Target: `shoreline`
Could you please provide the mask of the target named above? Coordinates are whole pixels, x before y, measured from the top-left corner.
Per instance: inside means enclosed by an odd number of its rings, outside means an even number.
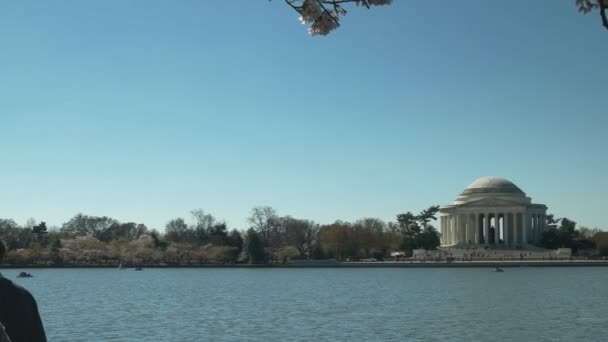
[[[187,264],[165,265],[141,265],[142,268],[241,268],[287,268],[291,269],[312,268],[488,268],[499,267],[503,268],[522,267],[608,267],[608,260],[552,260],[504,261],[480,260],[475,261],[433,262],[428,261],[424,262],[416,261],[411,262],[407,261],[403,262],[343,262],[335,264],[318,264],[304,265],[282,264]],[[0,265],[0,269],[67,269],[78,268],[97,269],[118,268],[118,265],[107,265],[99,264],[95,265],[81,264],[72,264],[68,265]],[[135,268],[134,266],[124,267],[128,270]]]

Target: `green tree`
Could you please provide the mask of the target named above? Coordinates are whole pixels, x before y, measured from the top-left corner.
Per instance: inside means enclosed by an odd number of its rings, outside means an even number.
[[[432,226],[428,225],[415,237],[416,243],[416,248],[422,248],[428,250],[435,250],[440,244],[440,239],[438,231]]]
[[[562,218],[560,223],[559,232],[559,240],[561,244],[560,248],[561,247],[566,247],[573,248],[574,243],[574,239],[578,236],[578,232],[576,230],[576,222],[572,221],[567,218]]]
[[[208,241],[214,245],[218,246],[227,245],[228,236],[227,227],[226,223],[222,222],[223,223],[217,223],[210,227],[208,231]]]
[[[415,249],[419,248],[430,249],[435,249],[439,244],[439,234],[436,230],[430,223],[431,221],[436,220],[436,215],[439,210],[439,206],[435,205],[423,210],[417,215],[415,215],[408,211],[407,213],[397,215],[397,222],[402,235],[401,249],[409,254]]]
[[[137,224],[133,222],[123,223],[116,221],[110,225],[99,230],[94,234],[95,237],[104,242],[108,242],[121,239],[129,241],[137,240],[141,236],[147,233],[148,231],[147,227],[143,224]]]
[[[326,258],[320,243],[317,243],[313,248],[311,254],[311,259],[314,260],[321,260]]]
[[[203,245],[209,242],[210,237],[212,228],[217,225],[215,217],[212,215],[207,213],[202,209],[196,209],[191,211],[191,215],[193,216],[194,220],[194,224],[192,228],[194,232],[195,238],[199,244]]]
[[[438,231],[430,224],[430,222],[436,220],[436,215],[439,210],[439,206],[435,205],[423,210],[416,218],[422,227],[422,229],[416,238],[416,248],[422,248],[428,250],[433,250],[437,248],[440,244],[440,239]]]
[[[34,235],[37,242],[41,244],[44,244],[45,238],[48,233],[46,225],[44,221],[39,224],[32,227],[32,232]]]
[[[235,253],[237,255],[241,253],[243,249],[243,239],[240,232],[235,229],[234,229],[228,234],[226,244],[229,246],[234,247],[237,249]]]
[[[157,230],[152,230],[150,233],[151,240],[152,238],[154,248],[164,250],[168,247],[168,243],[163,239],[161,239],[160,235]]]
[[[561,247],[561,243],[559,231],[556,227],[548,227],[541,233],[540,243],[541,247],[549,249],[556,249]]]
[[[13,219],[0,219],[0,238],[4,241],[7,247],[10,250],[28,248],[35,239],[31,229],[21,228]]]
[[[165,230],[165,236],[167,240],[174,242],[193,242],[195,234],[193,230],[188,227],[183,218],[178,218],[169,221],[166,225]]]
[[[50,245],[50,256],[52,261],[56,263],[60,263],[62,261],[59,252],[60,254],[60,250],[62,247],[61,240],[59,239],[53,239]]]
[[[98,238],[100,234],[101,234],[109,228],[118,223],[118,221],[112,218],[105,216],[101,217],[84,215],[80,212],[68,221],[64,223],[60,231],[63,233],[75,236],[92,236]]]
[[[420,225],[417,221],[417,216],[412,213],[408,211],[407,213],[397,215],[397,222],[402,238],[400,246],[402,250],[410,253],[416,248],[416,244],[415,237],[420,233],[421,229]]]
[[[247,232],[247,238],[246,249],[250,264],[262,264],[266,263],[266,255],[265,251],[264,244],[260,236],[254,229],[250,228]]]

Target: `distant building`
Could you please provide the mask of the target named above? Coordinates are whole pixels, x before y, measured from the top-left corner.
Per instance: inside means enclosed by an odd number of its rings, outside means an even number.
[[[464,247],[468,245],[475,245],[492,246],[503,245],[509,247],[520,247],[525,248],[528,243],[534,243],[538,242],[545,227],[545,220],[547,208],[544,204],[533,204],[530,198],[519,188],[507,179],[496,177],[484,177],[475,181],[464,190],[451,205],[440,206],[440,215],[441,246],[447,246]]]

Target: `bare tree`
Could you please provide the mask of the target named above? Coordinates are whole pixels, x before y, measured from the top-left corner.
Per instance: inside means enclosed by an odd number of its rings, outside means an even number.
[[[312,221],[303,219],[296,219],[288,216],[281,218],[281,224],[285,239],[287,244],[295,247],[302,256],[310,257],[313,247],[316,242],[319,229],[319,225]]]
[[[32,217],[30,217],[26,222],[24,226],[24,228],[31,229],[37,224],[36,220]]]
[[[251,215],[248,219],[249,224],[250,223],[252,228],[258,232],[266,245],[267,246],[269,245],[273,231],[278,227],[279,218],[276,212],[272,207],[268,206],[260,206],[252,208]]]

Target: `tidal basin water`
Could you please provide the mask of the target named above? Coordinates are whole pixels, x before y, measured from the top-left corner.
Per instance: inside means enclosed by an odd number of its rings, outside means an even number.
[[[30,270],[34,278],[15,278],[19,270],[2,270],[3,275],[31,290],[37,299],[49,341],[608,341],[608,268],[522,268],[506,268],[504,273],[494,273],[490,268],[386,269],[147,269],[140,271],[108,269],[56,269]]]

